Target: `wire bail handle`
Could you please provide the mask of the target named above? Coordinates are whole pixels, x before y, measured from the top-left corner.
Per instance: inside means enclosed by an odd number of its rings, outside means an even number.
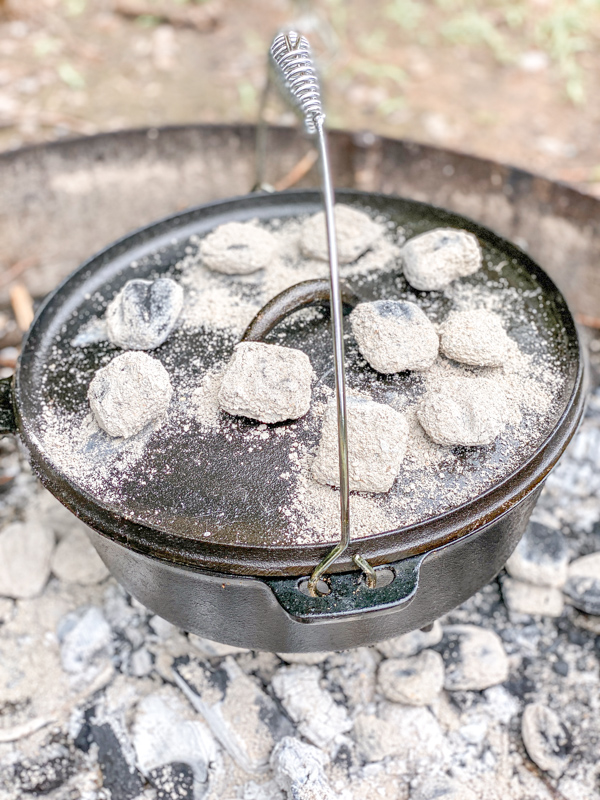
[[[303,119],[306,132],[317,137],[318,144],[329,258],[330,276],[331,319],[333,339],[335,386],[337,413],[340,492],[340,515],[341,537],[339,542],[312,572],[308,584],[308,591],[314,597],[319,596],[318,581],[327,570],[346,550],[350,540],[349,474],[347,436],[347,415],[343,333],[343,316],[334,212],[334,197],[324,124],[325,118],[322,107],[320,86],[308,40],[297,32],[287,31],[277,35],[272,44],[270,52],[271,61],[280,89]],[[374,588],[376,581],[375,572],[365,559],[358,555],[352,560],[365,574],[369,588]]]

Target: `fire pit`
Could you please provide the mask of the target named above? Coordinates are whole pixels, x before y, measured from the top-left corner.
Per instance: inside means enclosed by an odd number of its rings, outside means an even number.
[[[597,787],[598,715],[593,711],[598,689],[597,616],[578,611],[586,598],[576,594],[582,562],[598,549],[597,450],[600,404],[597,391],[592,397],[584,427],[545,487],[524,547],[509,562],[510,575],[492,583],[426,632],[339,654],[274,655],[237,652],[179,632],[129,599],[114,582],[97,585],[106,572],[86,573],[87,586],[70,583],[60,560],[75,537],[77,520],[38,488],[22,467],[14,489],[2,496],[2,516],[55,530],[61,540],[52,562],[55,575],[39,599],[1,603],[5,705],[2,726],[0,784],[17,795],[32,791],[96,791],[101,784],[116,796],[133,800],[149,785],[207,796],[284,797],[278,787],[358,798],[374,791],[390,796],[426,798],[439,791],[509,798],[561,793],[564,797],[592,797]],[[2,232],[10,264],[26,252],[50,265],[55,282],[115,236],[193,203],[244,193],[252,183],[252,131],[227,127],[125,133],[37,148],[1,156]],[[461,211],[524,246],[551,273],[578,312],[593,317],[597,306],[598,202],[565,187],[498,165],[415,145],[337,133],[337,184],[377,191],[386,180],[389,190]],[[273,130],[271,142],[275,160],[269,180],[275,182],[303,157],[305,144],[292,130]],[[236,164],[235,185],[216,185],[209,163]],[[399,666],[414,669],[411,707],[393,679]],[[115,207],[115,183],[129,168],[129,179],[121,184],[123,206]],[[311,774],[288,769],[291,762],[313,764]],[[45,291],[33,272],[30,287],[37,296]],[[182,704],[188,696],[203,718]],[[169,736],[168,750],[156,732]],[[67,239],[70,257],[60,253]]]

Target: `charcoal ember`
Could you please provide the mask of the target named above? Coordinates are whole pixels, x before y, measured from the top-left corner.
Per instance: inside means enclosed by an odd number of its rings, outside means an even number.
[[[425,370],[432,366],[438,354],[439,346],[439,339],[434,327],[420,307],[412,302],[393,300],[379,300],[372,302],[359,304],[350,315],[352,330],[358,344],[360,352],[372,368],[381,373],[388,374],[411,370]]]
[[[349,478],[350,490],[369,492],[387,492],[393,484],[405,455],[408,437],[408,424],[404,416],[390,406],[361,398],[347,397],[347,431],[349,458]],[[335,401],[331,401],[325,410],[318,451],[312,466],[313,477],[321,483],[339,487],[338,437],[337,410]]]
[[[432,650],[425,650],[415,656],[401,659],[387,659],[380,666],[378,676],[378,685],[381,692],[389,701],[415,706],[429,705],[437,699],[444,686],[444,664],[440,654]]]
[[[301,653],[277,653],[279,658],[289,664],[300,664],[310,666],[314,666],[322,663],[328,659],[332,654],[328,651]]]
[[[62,666],[65,671],[74,675],[82,675],[97,670],[99,662],[104,662],[112,656],[113,649],[112,630],[99,608],[94,606],[69,613],[58,622],[57,633],[60,645],[60,653]]]
[[[498,315],[484,309],[477,309],[465,311],[457,311],[450,314],[440,327],[440,350],[449,358],[461,363],[474,366],[498,367],[504,364],[508,356],[511,342]]]
[[[52,555],[55,543],[54,533],[50,527],[40,522],[28,521],[23,523],[12,523],[0,532],[0,595],[13,598],[33,598],[42,592],[50,575]]]
[[[378,762],[391,757],[405,760],[411,768],[438,762],[444,755],[444,738],[442,730],[434,715],[426,708],[409,706],[386,702],[379,706],[376,713],[363,713],[356,716],[353,734],[362,757],[368,762]]]
[[[563,591],[569,598],[572,605],[579,610],[587,614],[600,616],[600,551],[575,559],[568,567],[568,576]]]
[[[164,343],[174,328],[183,306],[183,289],[179,284],[168,278],[160,278],[154,281],[139,279],[129,280],[108,306],[106,312],[106,330],[109,341],[122,349],[131,350],[152,350]]]
[[[511,578],[506,577],[502,583],[502,591],[504,600],[509,610],[513,613],[531,615],[540,615],[548,617],[560,617],[564,608],[564,600],[562,592],[558,589],[551,587],[534,585]]]
[[[173,666],[173,676],[177,685],[195,709],[201,714],[208,724],[213,735],[241,768],[249,773],[262,771],[268,763],[271,752],[276,742],[294,732],[290,722],[282,713],[272,698],[264,692],[257,682],[243,672],[232,657],[227,657],[221,666],[214,668],[205,662],[192,658],[176,659]]]
[[[245,653],[250,652],[246,649],[228,645],[222,644],[193,634],[189,634],[188,639],[195,649],[208,658],[222,658],[226,656],[241,653]]]
[[[273,678],[271,684],[276,695],[289,716],[295,723],[300,734],[318,747],[327,747],[338,735],[351,729],[352,723],[344,706],[335,702],[331,694],[320,686],[321,671],[316,667],[295,665],[281,668]]]
[[[275,782],[286,794],[288,800],[334,800],[338,795],[334,793],[327,780],[324,769],[328,759],[322,750],[305,743],[294,737],[284,737],[274,749],[271,758],[271,767],[275,776]]]
[[[416,780],[411,787],[410,800],[477,800],[477,794],[468,787],[464,783],[453,780],[445,775],[439,775],[437,776],[427,776]]]
[[[536,522],[531,522],[528,527],[523,537],[506,563],[506,569],[512,577],[531,584],[556,588],[561,588],[566,581],[569,558],[569,548],[563,533]]]
[[[232,415],[238,415],[268,423],[274,423],[301,417],[309,411],[314,373],[308,356],[300,350],[257,342],[242,342],[236,346],[231,360],[224,371],[218,397],[221,409]]]
[[[418,408],[418,418],[423,428],[433,441],[441,445],[450,446],[482,446],[491,444],[506,426],[507,398],[492,378],[457,376],[453,376],[436,386],[429,387]]]
[[[53,574],[64,582],[90,586],[101,582],[109,575],[109,571],[94,548],[84,530],[75,528],[60,541],[52,557],[51,566]]]
[[[416,289],[424,291],[439,291],[458,278],[473,274],[480,269],[482,261],[481,249],[475,236],[463,230],[439,228],[411,238],[402,248],[401,253],[405,276],[410,285]]]
[[[373,701],[376,688],[376,675],[379,658],[372,647],[360,647],[340,653],[330,653],[326,669],[327,685],[335,699],[341,691],[341,699],[351,710],[365,706]]]
[[[346,264],[354,261],[368,250],[383,233],[382,227],[371,219],[366,213],[345,205],[336,205],[334,210],[337,239],[338,259],[340,264]],[[325,261],[329,260],[329,252],[326,233],[326,224],[324,212],[318,212],[303,223],[300,234],[300,246],[303,254],[307,257]]]
[[[140,352],[127,352],[115,358],[106,366],[98,370],[91,382],[88,391],[90,406],[98,425],[111,436],[127,438],[139,433],[146,425],[160,419],[167,411],[172,395],[172,388],[168,373],[158,360]]]
[[[56,742],[43,747],[35,759],[28,758],[15,764],[14,771],[15,788],[25,793],[30,793],[34,795],[45,795],[63,785],[77,769],[68,747],[61,743]]]
[[[128,761],[123,751],[122,744],[110,723],[105,722],[101,724],[94,723],[90,724],[90,735],[93,742],[97,747],[97,758],[102,777],[102,786],[109,794],[112,800],[133,800],[141,795],[143,787],[143,780],[140,774]]]
[[[522,719],[521,731],[524,744],[528,754],[535,764],[554,778],[560,777],[568,766],[569,756],[572,750],[571,736],[554,711],[540,703],[526,705]]]
[[[438,644],[442,638],[442,628],[440,623],[436,620],[433,624],[430,630],[416,630],[400,636],[389,639],[376,643],[375,647],[385,658],[406,658],[416,655],[423,650]]]
[[[270,232],[251,223],[228,222],[220,226],[202,240],[200,247],[200,252],[204,265],[214,271],[230,275],[237,274],[249,274],[267,267],[276,254],[277,242]]]
[[[156,768],[150,771],[148,778],[153,787],[156,789],[156,800],[173,800],[174,797],[178,800],[194,800],[194,776],[191,767],[184,763],[173,763]]]
[[[445,675],[444,688],[449,691],[481,691],[497,684],[503,683],[507,679],[509,665],[507,656],[500,638],[495,632],[473,625],[452,625],[444,627],[444,635],[439,648],[445,663]]]
[[[218,747],[206,724],[198,718],[191,718],[189,708],[179,693],[172,687],[166,686],[158,691],[144,697],[138,705],[132,731],[132,742],[135,750],[137,767],[165,797],[192,797],[201,795],[209,788],[209,767],[218,758]]]

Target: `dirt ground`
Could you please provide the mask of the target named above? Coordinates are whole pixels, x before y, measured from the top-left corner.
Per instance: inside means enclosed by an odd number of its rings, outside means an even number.
[[[469,152],[518,165],[600,195],[600,96],[597,90],[600,76],[600,2],[594,0],[327,0],[11,0],[0,0],[0,150],[42,141],[128,127],[177,123],[256,120],[265,74],[266,53],[273,35],[280,26],[296,26],[308,35],[319,58],[330,126],[369,130]],[[270,121],[293,123],[293,116],[281,105],[273,102],[267,111]]]

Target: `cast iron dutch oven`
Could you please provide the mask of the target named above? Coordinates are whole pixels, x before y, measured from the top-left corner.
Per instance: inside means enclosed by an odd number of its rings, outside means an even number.
[[[317,212],[321,207],[320,194],[310,190],[266,195],[252,195],[191,209],[130,234],[93,257],[63,282],[43,303],[25,340],[14,379],[1,385],[3,431],[18,433],[43,484],[90,528],[93,543],[109,569],[128,591],[156,613],[187,630],[234,646],[284,652],[341,649],[367,644],[425,626],[469,597],[498,573],[522,535],[544,480],[575,433],[584,406],[583,365],[577,332],[564,298],[546,274],[520,250],[469,220],[428,205],[395,197],[350,191],[337,191],[337,200],[384,215],[391,223],[408,227],[413,234],[437,227],[461,228],[475,233],[490,260],[505,261],[504,281],[527,290],[529,308],[565,378],[553,422],[544,438],[524,450],[519,467],[466,503],[397,530],[386,531],[353,541],[328,578],[328,594],[314,598],[305,593],[306,578],[333,545],[281,544],[281,524],[264,511],[289,501],[282,486],[264,477],[281,466],[276,436],[253,460],[241,454],[237,443],[219,442],[218,459],[204,440],[185,430],[167,440],[155,435],[144,454],[146,473],[157,477],[143,485],[121,479],[118,498],[84,488],[62,470],[43,434],[44,414],[49,405],[68,411],[86,403],[87,386],[97,368],[117,352],[104,342],[78,350],[69,343],[87,320],[102,313],[105,304],[128,279],[168,273],[183,256],[191,234],[202,236],[226,221],[289,219]],[[152,353],[171,369],[193,360],[206,367],[230,353],[233,344],[201,330],[184,340],[182,332]],[[284,320],[285,345],[308,349],[317,375],[330,372],[332,357],[328,323],[318,322],[298,329]],[[402,278],[400,268],[355,287],[363,299],[393,296]],[[378,569],[377,587],[370,588],[351,560],[358,553]],[[455,455],[468,469],[478,467],[474,448],[458,448]],[[294,310],[293,291],[283,312]]]

